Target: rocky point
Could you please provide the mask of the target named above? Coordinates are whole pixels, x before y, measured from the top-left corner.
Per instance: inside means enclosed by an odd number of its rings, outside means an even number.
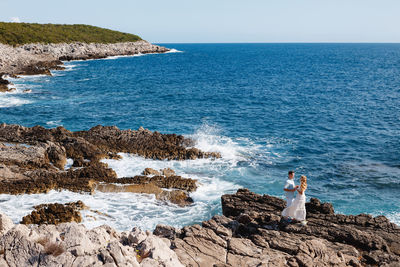
[[[370,215],[362,214],[356,216],[350,215],[335,214],[332,205],[328,203],[320,203],[318,199],[313,199],[306,205],[308,222],[306,226],[299,223],[289,224],[281,218],[281,213],[285,205],[284,200],[272,196],[255,194],[246,189],[239,189],[236,194],[222,196],[222,205],[223,215],[218,215],[200,225],[187,226],[181,229],[176,229],[170,226],[158,225],[154,231],[155,235],[167,238],[171,241],[172,247],[182,264],[188,266],[315,266],[400,266],[400,228],[383,216],[374,217]]]

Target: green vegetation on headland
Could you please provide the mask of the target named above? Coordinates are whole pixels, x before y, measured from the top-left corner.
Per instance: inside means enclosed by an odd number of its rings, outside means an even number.
[[[74,42],[95,43],[106,43],[133,42],[142,40],[139,36],[132,34],[125,33],[88,25],[78,24],[73,25],[55,24],[18,23],[14,23],[0,22],[0,43],[11,45],[21,45],[31,43],[70,43]]]

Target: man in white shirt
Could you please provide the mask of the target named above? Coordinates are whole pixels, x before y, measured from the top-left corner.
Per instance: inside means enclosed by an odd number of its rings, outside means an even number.
[[[298,186],[295,186],[294,179],[295,172],[293,171],[289,171],[288,174],[288,178],[285,185],[283,190],[285,191],[286,199],[286,207],[290,206],[294,198],[294,192],[297,190]]]

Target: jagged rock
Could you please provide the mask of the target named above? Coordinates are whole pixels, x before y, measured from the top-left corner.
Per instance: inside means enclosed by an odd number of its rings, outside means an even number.
[[[52,75],[50,71],[52,69],[60,70],[65,68],[59,66],[63,64],[60,60],[51,60],[49,61],[43,61],[35,62],[34,64],[23,66],[18,72],[19,75],[39,75],[39,74],[43,75],[47,75],[51,76]]]
[[[3,235],[9,231],[14,225],[14,224],[10,218],[4,214],[0,212],[0,236]]]
[[[179,236],[181,232],[180,229],[177,229],[171,226],[166,225],[158,224],[153,232],[153,234],[157,235],[158,236],[167,238],[172,240],[175,239],[175,236]]]
[[[58,190],[65,189],[77,192],[94,192],[94,185],[99,183],[114,184],[125,184],[140,185],[151,184],[161,188],[186,190],[161,194],[163,190],[157,190],[161,200],[172,199],[178,204],[185,205],[192,202],[186,192],[191,192],[197,189],[196,180],[176,176],[172,169],[163,169],[164,176],[156,175],[152,177],[140,176],[122,178],[118,179],[116,173],[100,160],[104,158],[120,159],[118,152],[134,153],[145,157],[157,159],[176,159],[180,160],[214,156],[221,156],[215,153],[203,152],[187,146],[192,140],[173,134],[162,134],[143,129],[138,131],[126,130],[121,130],[116,127],[109,127],[97,126],[87,131],[71,132],[62,127],[49,129],[39,126],[29,128],[17,125],[9,125],[2,123],[0,127],[0,143],[0,159],[0,193],[20,194],[29,193],[45,193],[53,189]],[[64,172],[67,157],[73,160],[73,166]]]
[[[165,168],[160,171],[162,171],[162,175],[167,176],[165,177],[175,176],[176,176],[176,175],[175,171],[169,168]]]
[[[172,176],[176,176],[176,175],[175,171],[169,168],[165,168],[159,171],[155,170],[151,168],[147,168],[141,173],[144,175],[149,176],[147,175],[160,176],[164,176],[168,177]]]
[[[176,204],[180,206],[184,206],[189,205],[193,203],[193,199],[185,192],[181,190],[177,190],[167,191],[163,190],[161,193],[156,195],[156,197],[158,200],[167,201]]]
[[[143,266],[159,266],[168,267],[183,266],[179,261],[174,251],[169,248],[169,242],[150,233],[146,233],[135,227],[132,232],[119,232],[105,225],[89,230],[82,225],[74,223],[63,223],[56,225],[29,225],[28,227],[24,225],[16,225],[5,234],[0,235],[0,266],[77,266],[124,266],[128,267]],[[126,242],[125,236],[135,236],[134,242]]]
[[[281,213],[285,205],[284,200],[272,196],[255,194],[246,189],[239,189],[236,194],[222,196],[222,208],[224,216],[216,216],[200,225],[187,226],[179,230],[161,225],[157,226],[153,233],[171,241],[171,245],[181,262],[186,266],[356,266],[400,266],[400,253],[399,248],[400,228],[382,216],[374,217],[363,214],[355,216],[349,215],[335,214],[332,205],[328,203],[321,203],[316,198],[307,203],[307,227],[300,224],[289,224],[281,220]]]
[[[13,90],[9,88],[10,83],[11,84],[8,80],[2,78],[3,74],[0,73],[0,93],[3,92],[8,92]]]
[[[32,214],[23,217],[21,223],[24,224],[57,224],[67,222],[81,222],[82,218],[79,211],[86,207],[82,201],[78,201],[76,202],[72,202],[64,204],[55,203],[47,204],[43,204],[33,207],[36,209],[30,213]]]
[[[57,145],[53,143],[49,142],[49,146],[46,151],[49,161],[55,166],[61,170],[63,170],[65,165],[67,161],[65,148],[61,146]]]
[[[176,255],[176,254],[171,251],[165,242],[158,237],[150,234],[147,238],[138,245],[137,248],[139,251],[140,258],[144,260],[146,258],[151,257],[153,259],[152,263],[153,265],[158,262],[163,262],[165,266],[178,267],[183,266]],[[147,263],[145,266],[149,264]]]
[[[0,237],[0,251],[3,251],[3,259],[7,262],[8,266],[13,267],[28,266],[32,266],[38,264],[40,256],[40,245],[32,241],[26,236],[26,232],[21,231],[16,228],[10,230],[4,235]]]
[[[160,174],[160,172],[151,168],[146,168],[142,173],[142,174],[147,176],[148,175],[155,175],[159,176]]]
[[[129,242],[135,246],[142,242],[142,241],[146,239],[147,236],[145,232],[142,231],[138,228],[136,227],[135,226],[129,234],[128,237]]]
[[[213,157],[220,157],[219,153],[203,152],[194,148],[186,147],[187,139],[180,135],[170,134],[161,134],[157,132],[143,131],[121,130],[114,126],[97,126],[92,128],[88,131],[80,131],[73,133],[61,127],[49,129],[39,126],[28,128],[22,126],[1,124],[0,127],[0,141],[29,144],[33,143],[50,141],[54,143],[59,143],[65,148],[67,157],[75,159],[79,157],[91,160],[98,160],[106,157],[111,153],[123,152],[137,154],[146,158],[178,160]]]
[[[311,198],[309,202],[306,205],[306,210],[311,213],[317,213],[330,214],[334,214],[334,209],[332,204],[330,203],[321,203],[318,199],[314,198]]]

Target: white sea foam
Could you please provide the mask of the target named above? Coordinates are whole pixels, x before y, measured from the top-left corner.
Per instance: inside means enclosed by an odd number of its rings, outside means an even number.
[[[31,103],[33,102],[28,100],[12,96],[2,94],[1,96],[0,94],[0,108],[4,108],[15,107]]]
[[[161,223],[179,227],[208,219],[220,210],[220,195],[227,193],[233,193],[239,186],[229,180],[227,173],[238,159],[233,155],[223,158],[231,152],[241,158],[237,152],[235,143],[224,137],[218,140],[217,135],[210,134],[216,132],[205,126],[201,128],[209,130],[201,133],[201,129],[194,134],[200,139],[196,140],[205,148],[216,149],[222,153],[223,159],[202,159],[182,161],[163,161],[147,159],[137,156],[124,153],[119,154],[124,158],[120,160],[104,160],[110,167],[114,169],[119,177],[139,175],[147,167],[159,169],[170,167],[175,170],[178,175],[198,179],[198,189],[189,195],[194,199],[194,204],[186,207],[180,207],[173,204],[161,202],[155,199],[154,195],[127,193],[107,193],[97,192],[93,195],[75,193],[67,191],[56,192],[52,191],[47,194],[27,195],[0,195],[0,210],[8,214],[16,223],[32,211],[34,205],[55,202],[63,203],[73,201],[81,200],[92,209],[107,214],[112,217],[100,215],[91,211],[82,211],[83,223],[90,228],[103,224],[107,224],[119,230],[128,230],[137,225],[143,229],[154,229],[157,224]],[[72,161],[68,159],[66,168],[72,167]],[[6,212],[13,209],[12,213]]]
[[[375,216],[379,216],[383,215],[388,218],[391,222],[396,224],[400,226],[400,212],[391,212],[387,213],[382,211],[378,212],[376,212],[371,215]]]
[[[18,75],[18,78],[15,79],[33,80],[37,80],[43,78],[49,77],[48,75],[42,74],[37,74],[35,75]]]
[[[175,49],[170,49],[169,51],[161,53],[156,52],[152,53],[144,53],[144,54],[139,52],[138,54],[130,55],[126,55],[110,56],[102,59],[108,60],[110,60],[117,59],[127,57],[138,57],[148,55],[160,54],[175,53],[181,53],[184,51],[180,51]],[[102,60],[100,59],[92,59],[95,60]]]
[[[76,69],[77,65],[73,64],[69,62],[63,62],[64,64],[65,69],[63,70],[59,70],[62,71],[71,71]]]
[[[62,124],[61,125],[61,120],[56,120],[54,121],[50,121],[46,122],[46,125],[53,126],[61,126]]]
[[[111,60],[116,59],[130,57],[138,57],[146,55],[147,54],[137,53],[139,54],[130,55],[126,55],[110,56],[102,59],[108,60]],[[152,54],[151,52],[150,54]]]
[[[168,51],[164,53],[183,53],[183,51],[180,51],[176,49],[171,49]]]
[[[394,213],[389,213],[386,217],[392,222],[400,226],[400,212],[392,212]]]
[[[67,158],[66,163],[64,167],[64,170],[67,170],[71,168],[74,162],[72,158]]]

